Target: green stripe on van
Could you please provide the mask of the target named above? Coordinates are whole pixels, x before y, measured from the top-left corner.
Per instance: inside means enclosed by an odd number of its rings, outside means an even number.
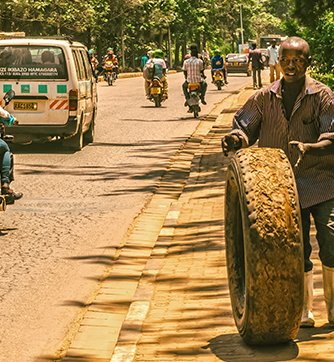
[[[38,85],[38,93],[46,93],[48,92],[47,87],[47,85]]]
[[[12,89],[12,85],[3,85],[3,92],[5,93],[10,90]]]
[[[21,85],[21,93],[30,93],[30,85]]]
[[[57,85],[57,93],[67,93],[67,85]]]

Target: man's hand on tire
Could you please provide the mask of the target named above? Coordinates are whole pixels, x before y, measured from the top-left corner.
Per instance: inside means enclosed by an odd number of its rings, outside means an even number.
[[[222,138],[222,149],[225,156],[228,156],[228,152],[233,151],[235,151],[241,148],[241,141],[239,137],[235,135],[231,134],[233,135],[227,135]]]

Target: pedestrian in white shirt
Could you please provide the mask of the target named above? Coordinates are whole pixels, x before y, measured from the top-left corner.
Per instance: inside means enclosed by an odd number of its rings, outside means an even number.
[[[275,80],[279,80],[280,78],[279,58],[279,48],[276,44],[276,40],[272,40],[272,44],[271,46],[267,48],[267,55],[269,59],[270,75],[270,83],[274,82]],[[276,79],[275,77],[276,74]]]

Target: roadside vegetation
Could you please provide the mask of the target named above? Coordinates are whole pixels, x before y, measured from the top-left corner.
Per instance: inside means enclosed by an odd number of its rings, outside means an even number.
[[[329,10],[334,9],[334,0],[186,0],[88,0],[84,1],[78,0],[4,0],[0,12],[0,31],[22,31],[31,36],[67,35],[86,44],[88,48],[93,48],[100,59],[108,47],[112,47],[118,55],[123,69],[134,70],[139,67],[141,57],[146,53],[149,46],[163,49],[168,57],[172,56],[172,63],[174,67],[180,66],[190,42],[196,42],[200,49],[207,48],[211,51],[218,47],[225,54],[236,51],[236,45],[242,41],[259,41],[259,37],[271,34],[292,36],[296,35],[301,36],[309,42],[313,59],[311,74],[332,87],[334,82],[332,62],[331,58],[334,53],[334,36],[333,13]],[[240,24],[241,4],[242,8],[243,32]]]

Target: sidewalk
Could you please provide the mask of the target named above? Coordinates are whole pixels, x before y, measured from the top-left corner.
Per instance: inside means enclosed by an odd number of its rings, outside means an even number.
[[[79,322],[80,326],[72,343],[66,347],[66,357],[58,361],[107,362],[191,361],[205,362],[218,361],[235,362],[322,361],[334,361],[334,329],[327,326],[322,287],[321,267],[315,249],[312,255],[315,267],[315,286],[314,309],[316,328],[300,330],[296,340],[286,345],[257,348],[246,347],[237,331],[231,311],[226,270],[224,239],[224,181],[228,159],[223,156],[220,144],[222,136],[230,130],[233,115],[254,91],[248,87],[227,98],[202,122],[172,163],[150,203],[134,225],[133,229],[106,276],[102,281],[94,299],[87,306],[87,313]],[[315,245],[314,230],[312,241]]]

